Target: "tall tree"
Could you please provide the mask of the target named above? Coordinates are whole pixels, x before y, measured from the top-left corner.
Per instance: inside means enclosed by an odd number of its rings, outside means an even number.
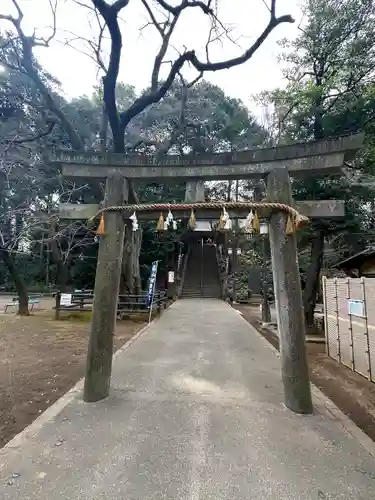
[[[370,123],[374,121],[374,113],[365,105],[363,97],[374,77],[375,57],[375,32],[373,28],[375,17],[375,4],[370,0],[308,0],[304,8],[305,22],[300,29],[299,35],[294,41],[283,40],[284,52],[282,59],[286,65],[285,74],[288,84],[285,90],[277,90],[268,95],[275,107],[275,116],[279,125],[278,141],[283,143],[299,140],[316,140],[367,129]],[[324,242],[332,233],[343,230],[342,226],[319,222],[314,225],[314,231],[310,233],[311,257],[304,292],[304,303],[306,323],[310,327],[313,322],[320,272],[323,260]],[[340,179],[312,179],[294,184],[296,194],[305,197],[307,192],[319,198],[336,197],[347,199],[356,195],[345,176]],[[358,196],[363,196],[363,190]]]
[[[55,119],[46,112],[41,95],[26,76],[12,69],[0,74],[0,153],[1,157],[0,176],[0,256],[7,268],[15,284],[19,299],[19,314],[28,315],[28,296],[25,284],[17,263],[17,256],[27,247],[27,234],[30,227],[30,218],[35,208],[35,201],[38,195],[42,195],[48,182],[40,168],[40,158],[39,143],[52,133],[56,125]]]

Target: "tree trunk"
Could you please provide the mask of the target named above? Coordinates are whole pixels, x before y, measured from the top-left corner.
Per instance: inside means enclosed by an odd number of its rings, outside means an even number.
[[[140,229],[134,233],[132,230],[132,222],[129,220],[126,225],[124,247],[122,265],[122,274],[120,286],[120,294],[133,294],[138,295],[141,291],[141,284],[139,260],[142,242],[142,230]]]
[[[59,291],[63,293],[66,291],[67,285],[69,278],[69,260],[65,262],[64,263],[61,259],[60,261],[56,262],[57,270],[57,287]]]
[[[59,244],[56,237],[57,233],[57,219],[53,217],[50,224],[50,239],[49,244],[53,260],[56,265],[57,269],[56,284],[59,292],[64,292],[66,288],[67,283],[69,279],[69,268],[71,257],[69,253],[64,261],[63,253]]]
[[[319,231],[314,238],[311,245],[311,262],[307,274],[306,283],[303,295],[305,322],[307,330],[312,328],[314,325],[314,315],[320,280],[319,279],[322,266],[324,250],[324,235],[322,231]]]
[[[232,183],[232,181],[230,180],[228,181],[227,190],[227,202],[230,202],[231,200]]]
[[[314,316],[318,290],[319,290],[320,279],[320,273],[322,265],[324,250],[324,235],[322,231],[318,231],[313,240],[311,246],[311,261],[307,273],[305,288],[303,292],[303,298],[305,319],[306,331],[313,329],[314,325]],[[318,93],[314,101],[314,118],[313,127],[315,140],[320,140],[324,138],[322,100],[321,93]],[[316,87],[322,87],[322,80],[321,71],[316,76]]]
[[[12,256],[6,249],[0,249],[0,256],[7,268],[9,272],[13,279],[16,289],[18,296],[19,303],[18,304],[18,314],[22,316],[29,316],[28,301],[28,294],[26,286],[22,277],[19,272]]]
[[[108,118],[105,107],[105,103],[103,101],[102,110],[99,134],[99,142],[100,150],[102,153],[106,152],[107,147],[108,125]]]

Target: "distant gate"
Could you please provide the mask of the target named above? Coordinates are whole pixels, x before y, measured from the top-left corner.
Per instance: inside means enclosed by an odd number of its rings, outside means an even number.
[[[327,354],[332,358],[372,381],[375,382],[375,278],[350,278],[328,279],[323,277],[323,290],[325,329]]]

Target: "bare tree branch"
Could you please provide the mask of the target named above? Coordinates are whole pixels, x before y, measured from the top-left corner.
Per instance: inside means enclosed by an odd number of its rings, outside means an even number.
[[[166,30],[163,36],[163,40],[159,51],[155,59],[154,65],[152,73],[151,84],[151,90],[156,91],[159,83],[159,78],[160,70],[163,60],[168,49],[170,39],[173,32],[175,28],[179,18],[179,13],[173,19],[168,30]]]
[[[18,0],[12,0],[12,2],[16,9],[18,14],[18,19],[20,22],[23,18],[23,13],[17,1]]]
[[[68,136],[74,149],[83,149],[83,143],[80,137],[72,126],[62,110],[56,102],[47,86],[44,82],[37,69],[34,65],[33,50],[34,46],[47,45],[45,40],[35,38],[35,34],[31,36],[26,36],[22,28],[21,23],[23,18],[23,14],[17,0],[12,0],[17,10],[18,16],[17,18],[10,16],[1,15],[0,19],[5,19],[12,23],[17,33],[22,49],[20,55],[16,49],[15,52],[19,60],[19,68],[15,68],[12,64],[6,61],[2,61],[4,65],[14,69],[20,70],[26,74],[36,85],[43,96],[47,106],[58,119]],[[57,5],[57,1],[50,3],[52,10]]]
[[[129,4],[129,0],[117,0],[111,7],[113,8],[116,13],[118,13],[125,7]]]
[[[229,69],[248,61],[267,38],[272,31],[279,25],[283,23],[293,23],[294,21],[290,15],[285,15],[278,18],[272,19],[262,33],[250,48],[243,53],[242,55],[228,60],[215,63],[203,62],[197,58],[194,51],[190,52],[188,59],[195,68],[199,71],[216,71],[224,69]]]
[[[201,73],[208,71],[216,71],[224,69],[229,69],[248,61],[269,35],[273,31],[275,27],[282,23],[294,23],[292,16],[286,15],[275,19],[271,18],[267,26],[262,33],[249,49],[245,51],[242,55],[228,60],[215,63],[203,62],[198,59],[194,51],[189,51],[184,53],[173,63],[168,76],[161,86],[156,91],[140,96],[127,111],[121,114],[121,129],[124,131],[129,122],[149,105],[157,102],[164,97],[166,93],[169,89],[178,73],[187,61]]]
[[[100,26],[99,29],[98,41],[96,43],[94,40],[77,35],[75,33],[67,32],[73,37],[65,40],[64,45],[67,46],[91,59],[94,63],[98,65],[98,69],[103,71],[105,73],[107,72],[107,68],[102,57],[102,43],[104,38],[104,34],[105,26]],[[76,47],[73,43],[77,41],[81,41],[87,44],[90,50],[87,51]]]
[[[48,0],[49,2],[53,20],[52,28],[52,32],[50,36],[46,39],[41,39],[46,47],[47,46],[50,45],[49,44],[55,36],[56,34],[57,24],[56,19],[57,5],[57,1],[59,0]]]
[[[271,13],[271,9],[269,5],[268,5],[266,0],[262,0],[263,3],[269,12]]]
[[[11,139],[3,141],[0,140],[0,144],[2,142],[6,144],[14,145],[18,145],[29,142],[33,142],[41,138],[48,136],[52,131],[56,124],[56,122],[54,121],[50,121],[47,130],[44,131],[39,133],[34,136],[28,137],[21,139]]]
[[[190,82],[186,84],[187,89],[188,88],[192,88],[197,82],[203,78],[203,72],[201,72],[197,77]]]
[[[271,0],[271,6],[270,11],[271,15],[271,19],[275,19],[276,17],[276,0]]]
[[[106,24],[101,22],[101,18],[98,10],[93,6],[83,3],[79,0],[73,0],[76,4],[88,10],[94,15],[97,26],[93,29],[98,28],[99,32],[97,42],[95,42],[93,38],[86,38],[68,31],[66,32],[72,34],[75,38],[68,40],[66,40],[65,44],[77,51],[82,53],[94,61],[98,65],[99,69],[106,73],[107,69],[102,56],[102,46],[104,39],[104,35],[106,27]],[[85,42],[89,47],[94,56],[88,52],[83,51],[74,46],[73,42],[77,40],[81,40]],[[91,21],[89,17],[88,21],[91,28],[92,28]]]
[[[150,91],[137,98],[127,110],[119,114],[116,106],[115,92],[119,69],[122,45],[122,37],[118,22],[118,14],[122,8],[128,5],[128,1],[118,1],[111,5],[104,0],[91,0],[94,6],[103,18],[111,36],[111,49],[108,70],[103,80],[104,86],[104,99],[113,136],[115,152],[123,152],[125,148],[124,136],[126,127],[133,118],[149,106],[163,98],[185,63],[191,64],[201,75],[206,71],[216,71],[233,67],[248,61],[273,30],[280,24],[295,22],[289,14],[276,18],[276,0],[272,0],[270,11],[270,21],[253,45],[240,56],[220,62],[202,61],[198,58],[194,51],[187,51],[182,54],[172,63],[170,71],[165,80],[160,85],[159,80],[160,69],[169,46],[171,36],[175,28],[180,15],[187,8],[199,8],[207,15],[212,17],[214,25],[213,31],[220,25],[223,29],[223,33],[227,32],[226,28],[220,23],[212,6],[212,0],[206,3],[202,1],[186,0],[175,6],[171,5],[164,0],[155,0],[160,7],[169,15],[173,16],[171,20],[158,21],[156,16],[147,0],[141,0],[149,17],[162,39],[161,45],[155,59],[152,74]]]
[[[184,9],[191,7],[199,7],[206,14],[213,14],[211,7],[211,0],[206,4],[202,1],[187,0],[183,0],[180,5],[172,6],[163,0],[156,0],[159,5],[169,12],[175,16],[179,15]]]
[[[163,29],[157,20],[154,14],[147,1],[145,0],[141,0],[143,5],[144,5],[151,19],[151,23],[147,23],[149,24],[153,24],[158,31],[162,38],[164,38],[165,32],[165,28]]]

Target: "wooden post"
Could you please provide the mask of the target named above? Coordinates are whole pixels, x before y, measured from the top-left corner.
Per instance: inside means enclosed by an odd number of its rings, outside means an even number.
[[[95,284],[92,319],[88,350],[84,392],[84,401],[93,402],[106,398],[109,392],[113,352],[113,340],[115,328],[119,287],[120,281],[124,239],[124,232],[125,226],[122,214],[118,212],[105,212],[104,217],[104,234],[100,239]],[[122,176],[112,176],[106,180],[105,206],[122,205],[127,198],[127,182]]]
[[[61,292],[59,291],[56,292],[55,301],[55,320],[59,320],[60,318],[60,310],[61,296]]]
[[[287,407],[296,413],[309,414],[313,412],[306,353],[304,317],[296,238],[295,234],[287,235],[285,231],[288,215],[281,211],[272,214],[269,227],[274,287],[276,304],[278,328],[280,339],[280,348],[282,376],[284,388],[284,400]],[[291,185],[288,170],[280,168],[270,172],[268,176],[267,189],[268,193],[267,200],[292,205]]]

